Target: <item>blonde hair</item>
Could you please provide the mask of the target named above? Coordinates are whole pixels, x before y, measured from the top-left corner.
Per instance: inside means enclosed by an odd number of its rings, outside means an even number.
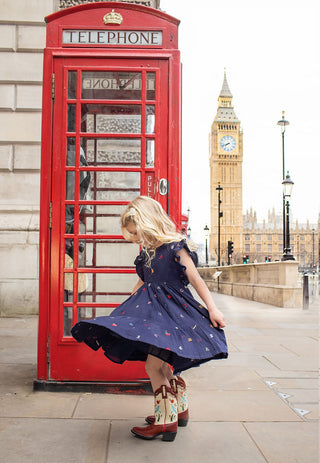
[[[175,225],[165,212],[158,202],[149,197],[143,196],[138,196],[128,205],[121,217],[121,228],[123,236],[128,240],[132,240],[132,238],[126,227],[131,223],[135,225],[138,231],[141,233],[142,243],[145,247],[148,258],[147,265],[149,265],[154,256],[156,247],[166,243],[171,243],[179,241],[186,237],[177,232]]]

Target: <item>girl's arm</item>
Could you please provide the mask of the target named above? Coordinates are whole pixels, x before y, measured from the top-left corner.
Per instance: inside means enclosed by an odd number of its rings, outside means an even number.
[[[199,274],[189,254],[185,249],[180,249],[177,253],[180,257],[180,263],[186,267],[185,272],[187,276],[190,283],[204,302],[207,308],[209,313],[210,319],[214,327],[218,327],[222,328],[226,326],[224,317],[222,313],[218,310],[213,300],[210,292],[206,284]]]
[[[134,294],[142,285],[143,287],[144,282],[139,278],[139,279],[137,283],[134,287],[131,293],[132,294]]]

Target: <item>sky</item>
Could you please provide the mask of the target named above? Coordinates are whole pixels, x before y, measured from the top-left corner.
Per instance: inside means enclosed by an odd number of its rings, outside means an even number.
[[[243,184],[243,213],[251,208],[257,212],[259,222],[267,218],[268,210],[282,211],[282,147],[281,128],[276,124],[285,109],[285,117],[290,123],[285,132],[285,167],[294,183],[290,204],[294,220],[304,223],[308,220],[316,224],[320,210],[319,184],[320,168],[320,99],[319,95],[320,69],[320,37],[318,21],[320,14],[320,2],[316,0],[230,0],[226,1],[210,0],[160,0],[160,9],[181,20],[179,28],[179,46],[183,68],[182,106],[183,110],[182,132],[183,136],[183,213],[190,209],[191,237],[200,243],[204,238],[203,229],[206,224],[210,225],[210,209],[209,196],[210,188],[208,135],[218,107],[218,98],[222,85],[225,67],[236,115],[240,119],[244,137]]]

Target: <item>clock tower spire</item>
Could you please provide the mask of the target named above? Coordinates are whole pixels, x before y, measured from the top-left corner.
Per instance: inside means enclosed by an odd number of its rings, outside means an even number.
[[[234,244],[234,253],[231,260],[234,263],[241,263],[243,219],[242,210],[242,176],[243,144],[242,131],[240,126],[240,122],[235,113],[233,106],[233,96],[230,90],[225,69],[222,87],[218,99],[218,107],[217,112],[211,127],[209,138],[210,180],[211,230],[209,244],[209,248],[212,256],[218,261],[218,193],[216,189],[219,185],[223,188],[220,192],[221,203],[220,208],[223,215],[220,219],[220,262],[226,265],[228,261],[228,241],[231,240]]]
[[[240,122],[236,115],[234,111],[233,104],[233,96],[229,88],[226,75],[226,69],[224,72],[224,78],[223,83],[218,99],[218,108],[216,116],[214,121],[227,121]]]
[[[231,104],[228,104],[230,99],[232,104],[232,100],[233,96],[229,88],[226,75],[226,68],[224,71],[224,78],[222,87],[220,93],[218,101],[219,101],[219,106],[228,106]]]

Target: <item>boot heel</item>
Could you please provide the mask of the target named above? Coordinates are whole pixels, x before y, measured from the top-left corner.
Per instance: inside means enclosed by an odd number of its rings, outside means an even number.
[[[186,427],[188,423],[188,418],[186,419],[179,419],[178,422],[178,426],[181,427]]]
[[[171,442],[174,441],[177,433],[176,432],[172,432],[166,431],[168,432],[164,432],[162,438],[163,441]]]

